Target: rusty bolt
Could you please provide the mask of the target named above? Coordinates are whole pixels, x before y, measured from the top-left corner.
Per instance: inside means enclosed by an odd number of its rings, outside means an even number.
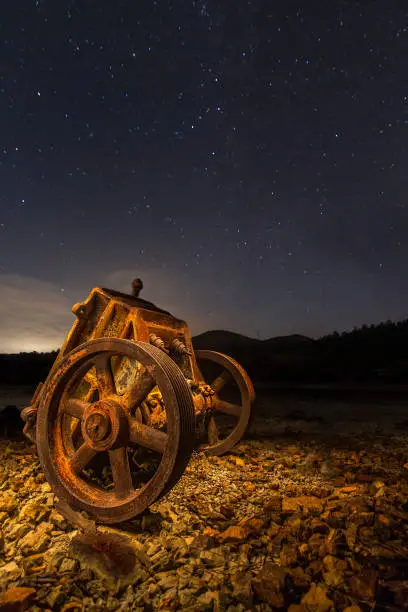
[[[86,431],[90,439],[96,442],[100,441],[107,437],[110,432],[110,423],[108,417],[102,413],[96,412],[91,414],[88,418],[86,422]]]

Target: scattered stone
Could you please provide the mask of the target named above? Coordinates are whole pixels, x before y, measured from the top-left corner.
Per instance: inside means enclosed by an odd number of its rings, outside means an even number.
[[[322,500],[314,496],[303,496],[299,497],[284,497],[282,501],[282,512],[285,514],[289,514],[300,511],[307,513],[315,515],[319,515],[322,513],[324,505]]]
[[[347,568],[347,561],[337,558],[334,556],[330,555],[326,555],[323,559],[323,564],[326,571],[334,571],[332,570],[341,571],[345,571]]]
[[[375,602],[404,610],[408,604],[408,582],[403,579],[408,546],[408,481],[402,467],[408,444],[405,437],[387,441],[383,438],[347,440],[347,444],[333,443],[327,447],[313,439],[291,440],[287,433],[285,439],[248,441],[225,457],[194,455],[183,477],[165,498],[152,506],[151,512],[115,529],[101,527],[102,541],[85,540],[54,507],[55,498],[44,478],[34,453],[24,454],[25,443],[0,444],[0,501],[7,510],[0,510],[0,591],[18,587],[36,590],[26,609],[36,611],[57,609],[69,612],[83,609],[116,611],[173,610],[244,612],[270,612],[275,609],[305,612],[359,611],[371,608]],[[325,461],[337,475],[324,473]],[[364,452],[352,449],[359,445],[364,446]]]
[[[51,540],[50,533],[52,530],[52,524],[43,521],[37,528],[27,534],[20,540],[19,544],[20,552],[24,555],[39,553],[46,549]]]
[[[324,581],[327,586],[331,588],[335,588],[339,586],[344,583],[344,576],[343,572],[334,569],[324,572],[323,572],[322,576]]]
[[[207,609],[215,610],[219,610],[220,602],[220,593],[217,591],[206,591],[206,592],[198,596],[197,601],[197,606],[206,606]]]
[[[37,573],[42,572],[46,569],[46,564],[44,558],[44,554],[42,553],[31,555],[22,559],[22,563],[24,570],[26,576]]]
[[[17,580],[22,574],[22,570],[15,561],[11,561],[4,565],[0,566],[0,583],[6,583]]]
[[[63,586],[59,584],[59,586],[51,588],[45,599],[48,606],[53,610],[58,609],[62,603],[64,599],[64,595]]]
[[[19,540],[29,532],[33,528],[29,524],[25,523],[13,523],[7,531],[7,539],[14,541]]]
[[[68,526],[68,522],[64,516],[54,509],[52,509],[50,514],[49,517],[49,522],[50,522],[57,527],[62,530],[65,530]]]
[[[36,590],[29,587],[14,587],[7,590],[0,599],[0,612],[21,612],[27,609],[36,594]]]
[[[378,577],[378,572],[375,570],[363,570],[363,571],[350,577],[348,582],[351,592],[357,597],[362,600],[367,601],[374,601]]]
[[[296,566],[296,567],[288,569],[288,571],[291,577],[293,585],[298,588],[303,589],[309,586],[310,582],[310,577],[300,565]]]
[[[223,567],[226,562],[225,551],[221,547],[206,551],[201,551],[200,558],[204,564],[210,567]]]
[[[69,572],[73,572],[77,569],[77,564],[76,560],[68,558],[64,558],[59,567],[59,571],[60,573]]]
[[[284,595],[283,590],[286,574],[283,568],[269,562],[266,562],[262,569],[252,581],[252,585],[255,593],[260,600],[266,602],[272,606],[278,608],[282,608],[284,605]]]
[[[283,566],[291,566],[296,564],[298,555],[297,551],[297,547],[296,543],[292,544],[288,544],[283,546],[280,552],[280,561]]]
[[[33,500],[25,504],[19,514],[19,520],[25,520],[31,522],[31,524],[34,522],[38,522],[42,520],[50,514],[50,508],[46,504],[40,503],[36,500]]]
[[[173,588],[178,588],[179,578],[175,571],[170,571],[168,572],[164,572],[156,574],[155,577],[158,582],[158,586],[163,590],[167,590]]]
[[[250,529],[247,527],[236,525],[230,527],[225,531],[220,534],[219,538],[224,542],[239,542],[244,541],[247,539],[250,532]]]
[[[17,508],[18,502],[14,494],[9,493],[5,492],[0,492],[0,511],[7,512],[5,513],[10,514],[12,512]]]
[[[310,588],[308,592],[303,596],[301,602],[306,608],[312,612],[329,612],[334,611],[334,604],[332,600],[328,598],[327,593],[327,589],[317,584],[313,583]]]
[[[237,571],[237,572],[230,574],[230,581],[232,589],[232,594],[234,599],[248,607],[252,606],[252,602],[253,596],[252,591],[251,580],[248,574],[244,571]]]

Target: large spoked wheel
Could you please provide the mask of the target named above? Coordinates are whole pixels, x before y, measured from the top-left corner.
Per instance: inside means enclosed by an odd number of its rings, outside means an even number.
[[[160,497],[170,490],[182,475],[194,449],[195,439],[194,406],[190,389],[180,369],[165,353],[147,343],[113,338],[100,338],[81,345],[65,357],[47,384],[37,415],[37,442],[39,458],[46,477],[58,498],[66,501],[73,509],[86,511],[94,520],[104,523],[116,523],[127,520],[141,513]],[[156,427],[143,424],[137,415],[152,389],[158,389],[163,400],[162,419]]]
[[[203,378],[208,382],[214,393],[211,397],[212,410],[205,423],[205,434],[206,440],[200,449],[210,455],[221,455],[230,450],[244,435],[250,423],[251,411],[251,405],[255,398],[255,392],[251,381],[246,371],[232,358],[224,354],[209,350],[199,350],[194,353]],[[214,379],[214,370],[218,371]],[[207,365],[203,362],[214,362]]]

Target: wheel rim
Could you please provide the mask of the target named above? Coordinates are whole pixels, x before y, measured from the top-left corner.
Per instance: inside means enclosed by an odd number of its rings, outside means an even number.
[[[207,350],[197,350],[195,355],[198,362],[206,360],[216,363],[222,367],[222,372],[209,384],[215,393],[212,397],[213,413],[206,424],[206,429],[209,442],[200,447],[208,455],[220,455],[230,450],[244,435],[249,425],[251,413],[251,405],[255,398],[255,392],[251,380],[243,367],[230,357],[218,352]],[[235,419],[232,429],[224,439],[220,439],[215,430],[218,430],[216,419],[218,414],[229,415]],[[222,391],[230,382],[234,382],[238,387],[240,394],[240,404],[232,404],[221,399]]]
[[[184,471],[194,447],[194,411],[191,393],[184,377],[174,362],[160,350],[146,343],[113,338],[89,341],[68,354],[48,382],[37,416],[37,436],[39,457],[47,479],[58,497],[67,501],[70,506],[85,511],[96,520],[107,523],[114,523],[129,519],[142,512],[175,484]],[[134,415],[143,400],[157,384],[166,408],[165,431],[145,426]],[[137,447],[158,454],[157,468],[149,480],[137,488],[129,461],[128,449]],[[144,373],[137,384],[130,385],[125,393],[117,394],[117,380],[112,371],[112,358],[127,360],[130,365],[136,361],[144,367]],[[108,454],[112,483],[106,490],[90,478],[87,468],[96,458]],[[98,398],[80,398],[76,394],[86,375],[93,367],[96,372]],[[74,441],[73,431],[79,440]]]

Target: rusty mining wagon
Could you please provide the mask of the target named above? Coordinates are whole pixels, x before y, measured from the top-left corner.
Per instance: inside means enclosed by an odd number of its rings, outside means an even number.
[[[72,309],[76,319],[44,383],[38,385],[30,407],[23,409],[24,432],[36,445],[41,464],[48,481],[59,500],[73,510],[86,512],[93,520],[103,523],[116,523],[130,519],[142,512],[171,489],[182,475],[195,448],[216,456],[227,452],[240,440],[246,431],[255,394],[252,383],[243,368],[231,358],[221,353],[208,350],[193,350],[189,328],[185,322],[138,296],[143,283],[137,278],[132,284],[132,294],[126,294],[100,287],[94,288],[85,301],[74,305]],[[205,368],[212,373],[206,381],[203,375]]]

